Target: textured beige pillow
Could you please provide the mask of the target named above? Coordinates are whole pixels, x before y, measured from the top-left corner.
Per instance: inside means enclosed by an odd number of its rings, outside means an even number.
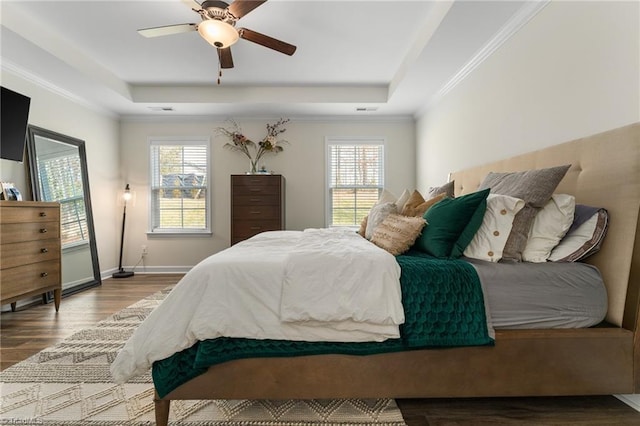
[[[373,243],[387,251],[393,255],[398,255],[407,251],[414,243],[426,223],[425,219],[421,217],[413,217],[394,214],[389,214],[376,228],[371,239]]]
[[[424,215],[429,208],[446,197],[446,194],[440,194],[435,197],[425,201],[421,194],[416,190],[415,190],[405,204],[402,210],[401,214],[405,216],[411,216],[420,217]]]
[[[512,229],[503,252],[503,259],[522,261],[522,252],[526,245],[530,229],[537,213],[548,202],[556,188],[570,167],[570,165],[564,165],[555,167],[518,172],[498,173],[489,173],[480,185],[479,189],[491,188],[491,193],[511,196],[525,200],[525,206],[514,218]]]

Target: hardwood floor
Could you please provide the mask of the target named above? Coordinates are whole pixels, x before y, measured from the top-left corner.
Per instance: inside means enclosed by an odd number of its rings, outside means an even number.
[[[108,279],[103,281],[103,285],[63,298],[57,314],[52,304],[42,305],[20,308],[15,312],[3,312],[0,318],[0,368],[4,369],[40,351],[61,341],[72,334],[93,324],[149,295],[177,282],[183,274],[160,275],[156,274],[137,274],[130,278],[124,279]]]
[[[625,426],[640,425],[640,413],[612,396],[591,396],[585,397],[489,398],[465,399],[423,399],[397,400],[398,405],[408,426],[427,426],[480,425],[503,426],[507,425],[550,426],[578,425],[583,426]]]
[[[640,425],[640,413],[612,396],[591,396],[585,397],[519,398],[437,399],[413,399],[397,400],[406,422],[410,426],[491,425],[632,425]],[[72,334],[178,281],[182,274],[139,274],[127,279],[106,279],[101,286],[64,298],[57,315],[52,304],[27,307],[14,312],[4,312],[0,317],[0,369],[4,369],[40,351],[61,341]]]

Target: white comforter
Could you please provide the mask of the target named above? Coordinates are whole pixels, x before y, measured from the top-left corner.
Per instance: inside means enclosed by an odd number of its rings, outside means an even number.
[[[139,327],[121,350],[111,366],[111,372],[116,382],[121,383],[148,370],[153,363],[191,346],[197,341],[224,336],[231,337],[309,341],[339,341],[348,342],[379,341],[399,337],[399,326],[404,320],[399,280],[400,268],[393,256],[351,231],[328,229],[313,229],[304,231],[278,231],[263,233],[207,258],[194,267]]]

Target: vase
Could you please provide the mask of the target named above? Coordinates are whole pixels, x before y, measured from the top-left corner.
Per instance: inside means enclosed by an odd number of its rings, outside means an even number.
[[[246,173],[248,174],[257,174],[257,166],[258,160],[251,160],[250,158],[250,165],[249,172]]]

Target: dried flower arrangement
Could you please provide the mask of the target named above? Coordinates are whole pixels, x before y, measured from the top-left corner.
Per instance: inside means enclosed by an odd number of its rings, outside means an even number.
[[[230,124],[226,127],[220,127],[216,128],[216,133],[226,136],[230,141],[224,144],[224,148],[233,151],[243,153],[250,161],[250,173],[256,173],[259,161],[264,155],[269,153],[276,154],[284,150],[283,144],[289,143],[287,141],[279,138],[280,135],[286,131],[285,125],[291,120],[280,118],[276,123],[266,125],[267,133],[265,137],[256,144],[245,136],[237,122],[233,120],[227,120]]]

